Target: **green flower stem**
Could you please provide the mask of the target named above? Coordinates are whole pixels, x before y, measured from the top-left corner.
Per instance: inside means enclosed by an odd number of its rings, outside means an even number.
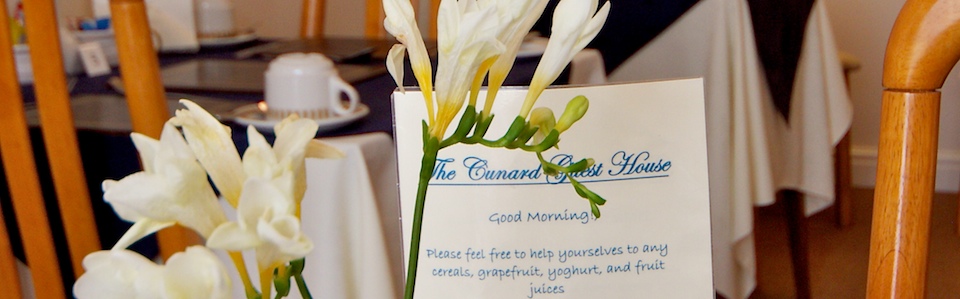
[[[481,142],[483,139],[483,137],[489,128],[493,121],[494,115],[484,115],[486,111],[482,111],[478,119],[473,135],[463,140],[462,143],[469,144],[475,144]]]
[[[504,147],[513,141],[523,132],[526,127],[526,122],[523,116],[517,116],[503,137],[495,141],[481,140],[480,143],[485,146],[497,148]]]
[[[416,202],[414,211],[414,215],[409,254],[409,260],[406,285],[404,295],[405,299],[413,299],[416,278],[421,235],[423,214],[428,185],[432,175],[440,145],[439,140],[435,137],[427,135],[425,130],[424,141],[423,154],[421,165]]]
[[[299,291],[301,293],[301,297],[305,299],[312,299],[312,296],[309,291],[303,276],[298,274],[294,276],[295,280],[296,280]]]
[[[552,147],[558,146],[560,132],[554,129],[539,143],[531,146],[521,145],[520,148],[525,151],[539,153],[544,151]]]
[[[576,192],[582,198],[587,199],[591,207],[592,214],[597,218],[601,217],[599,206],[604,205],[606,201],[601,196],[590,190],[584,185],[569,174],[583,171],[594,164],[592,159],[584,159],[565,167],[546,161],[543,157],[541,152],[535,152],[545,174],[553,176],[562,174],[570,181]]]
[[[300,293],[302,298],[307,299],[312,299],[312,295],[311,295],[304,279],[302,275],[302,272],[305,266],[305,257],[297,260],[291,261],[291,266],[289,271],[292,272],[294,278],[297,284]]]
[[[519,147],[523,146],[535,135],[538,130],[538,127],[527,127],[521,133],[515,140],[511,142],[505,147],[508,149],[515,149]]]
[[[444,148],[457,143],[466,138],[466,136],[474,126],[477,122],[476,121],[476,112],[474,106],[467,106],[454,133],[448,138],[444,140],[440,143],[440,148]]]

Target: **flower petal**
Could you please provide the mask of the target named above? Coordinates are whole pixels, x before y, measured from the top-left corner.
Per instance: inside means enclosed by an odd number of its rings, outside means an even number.
[[[270,179],[278,175],[280,171],[277,158],[272,149],[265,139],[253,126],[248,126],[248,141],[249,145],[244,153],[242,163],[247,177],[258,177],[266,179]]]
[[[171,298],[224,299],[231,298],[231,282],[225,267],[209,249],[201,246],[192,246],[182,252],[172,255],[164,268],[162,276],[164,283],[163,293],[165,298]]]
[[[244,186],[240,202],[238,206],[238,220],[243,221],[242,228],[248,230],[255,230],[258,219],[269,209],[279,214],[284,214],[291,215],[295,212],[293,199],[286,197],[282,191],[269,181],[261,178],[249,178]]]
[[[309,142],[307,148],[305,155],[305,157],[313,158],[330,159],[337,159],[344,158],[345,154],[339,149],[327,143],[314,139]]]
[[[597,0],[561,0],[554,11],[553,22],[551,29],[551,35],[531,82],[529,89],[519,116],[527,116],[539,96],[546,87],[554,82],[562,71],[575,55],[595,37],[604,23],[611,7],[609,1],[596,13]]]
[[[198,105],[188,100],[181,100],[180,103],[186,107],[177,111],[173,123],[183,128],[184,135],[193,152],[225,199],[235,207],[237,204],[245,177],[240,157],[232,140],[229,128],[223,125],[214,117]]]
[[[574,47],[576,53],[585,48],[596,36],[605,23],[610,10],[610,3],[608,0],[590,20],[583,29],[583,30],[579,37],[579,40]],[[572,55],[569,60],[572,60]]]
[[[301,258],[305,256],[313,249],[314,245],[301,231],[299,220],[289,215],[270,215],[273,213],[267,213],[258,223],[257,230],[264,244],[257,249],[257,259],[259,267],[263,269],[286,263],[292,260]]]
[[[121,218],[134,223],[145,217],[169,219],[170,215],[166,215],[164,207],[169,204],[172,187],[162,176],[143,172],[138,172],[125,177],[119,181],[103,181],[104,201],[110,204]]]
[[[315,121],[307,119],[289,119],[278,124],[275,130],[277,136],[273,148],[278,160],[290,159],[289,162],[301,164],[307,144],[315,137],[319,126]]]
[[[112,250],[108,251],[98,251],[87,255],[83,261],[85,272],[76,282],[73,287],[74,296],[79,299],[85,299],[90,298],[101,299],[152,298],[160,298],[160,292],[155,291],[159,288],[142,283],[146,281],[153,281],[155,286],[159,286],[161,279],[161,267],[137,253],[127,250]]]
[[[255,248],[261,244],[260,240],[256,233],[253,229],[247,230],[241,227],[240,223],[236,222],[228,222],[222,224],[216,228],[206,242],[207,247],[232,251],[237,251]]]
[[[131,139],[139,154],[144,172],[153,173],[154,159],[159,148],[159,141],[142,134],[134,132],[135,133],[131,133]]]
[[[144,218],[137,221],[130,227],[111,249],[114,250],[124,250],[137,241],[144,237],[177,223],[174,221],[169,221],[161,222],[148,218]]]
[[[389,51],[386,62],[386,66],[389,73],[392,77],[402,93],[405,93],[403,80],[404,72],[404,59],[406,51],[406,47],[401,44],[394,44]]]

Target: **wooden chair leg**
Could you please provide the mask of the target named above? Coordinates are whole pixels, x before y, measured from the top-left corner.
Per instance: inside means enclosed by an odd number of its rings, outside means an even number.
[[[800,192],[793,190],[784,190],[779,193],[786,212],[792,263],[794,276],[797,299],[809,299],[811,296],[811,288],[809,272],[808,233],[808,227],[804,210],[803,197]]]
[[[840,140],[835,149],[835,184],[836,226],[839,228],[846,228],[853,224],[854,221],[853,216],[854,206],[851,193],[852,184],[850,145],[850,135],[849,132]]]

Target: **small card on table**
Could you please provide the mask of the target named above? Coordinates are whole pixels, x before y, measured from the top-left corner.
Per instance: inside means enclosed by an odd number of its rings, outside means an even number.
[[[592,157],[596,163],[585,171],[570,175],[607,200],[598,219],[592,215],[588,201],[578,196],[568,178],[545,175],[534,152],[460,144],[440,150],[426,195],[415,298],[713,298],[710,222],[703,86],[701,78],[680,80],[546,89],[534,107],[550,107],[559,118],[568,100],[582,94],[590,100],[589,110],[583,118],[560,136],[559,147],[543,152],[544,159],[563,165]],[[422,150],[422,121],[427,115],[422,93],[394,93],[395,125],[398,153],[404,250],[409,246]],[[498,139],[517,115],[527,90],[505,89],[499,92],[493,113],[496,117],[486,139]]]

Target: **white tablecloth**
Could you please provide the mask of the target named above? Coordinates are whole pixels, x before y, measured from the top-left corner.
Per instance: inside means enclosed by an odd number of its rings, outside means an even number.
[[[748,6],[745,0],[702,0],[680,19],[611,74],[610,81],[615,82],[691,77],[705,77],[706,112],[711,199],[715,286],[720,293],[729,298],[746,298],[756,286],[756,270],[753,240],[753,206],[774,203],[776,190],[787,188],[798,190],[806,194],[806,213],[811,214],[833,203],[833,169],[832,154],[834,146],[849,128],[852,118],[852,107],[846,92],[841,66],[823,3],[817,0],[808,21],[793,91],[789,126],[777,113],[773,106],[756,50]]]

